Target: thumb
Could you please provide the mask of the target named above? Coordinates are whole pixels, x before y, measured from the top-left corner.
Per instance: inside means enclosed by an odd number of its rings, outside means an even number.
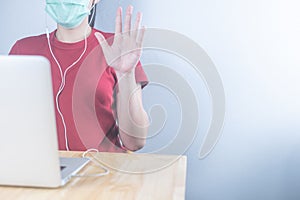
[[[105,38],[100,32],[96,32],[95,35],[95,36],[97,39],[99,43],[103,50],[103,51],[107,49],[109,46]]]

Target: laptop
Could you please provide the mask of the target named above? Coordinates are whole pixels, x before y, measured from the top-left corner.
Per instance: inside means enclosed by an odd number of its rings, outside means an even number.
[[[52,86],[51,71],[49,62],[46,58],[39,56],[0,56],[0,156],[1,160],[0,169],[0,185],[15,186],[42,187],[49,187],[49,188],[62,186],[67,183],[69,179],[87,164],[90,159],[84,158],[59,158],[54,101]]]

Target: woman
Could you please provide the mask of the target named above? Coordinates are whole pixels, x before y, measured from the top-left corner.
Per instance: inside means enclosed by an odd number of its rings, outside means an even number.
[[[148,117],[143,108],[141,90],[147,83],[147,78],[139,62],[145,28],[139,29],[142,15],[138,12],[135,24],[131,28],[131,20],[133,7],[129,6],[126,11],[124,30],[122,30],[122,9],[118,7],[115,24],[115,34],[105,33],[90,27],[88,16],[92,8],[100,1],[98,0],[46,0],[46,11],[57,23],[57,29],[53,32],[37,36],[25,38],[17,41],[10,51],[11,55],[40,55],[48,58],[51,64],[53,87],[56,105],[56,118],[59,146],[59,150],[85,150],[89,148],[96,148],[101,151],[122,152],[127,150],[134,151],[144,147],[148,126]],[[93,103],[86,102],[82,107],[91,108],[94,112],[100,128],[95,129],[91,122],[92,114],[81,113],[85,128],[80,127],[74,119],[74,100],[74,89],[77,77],[86,60],[91,60],[91,55],[99,48],[97,56],[88,63],[94,67],[96,73],[105,65],[98,80]],[[113,41],[105,40],[112,37]],[[86,77],[86,83],[90,78]]]

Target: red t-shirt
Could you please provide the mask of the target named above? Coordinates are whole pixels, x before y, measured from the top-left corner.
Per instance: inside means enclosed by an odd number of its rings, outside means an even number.
[[[118,139],[118,127],[114,115],[114,110],[112,107],[115,103],[115,95],[114,91],[117,83],[117,77],[113,68],[107,65],[100,46],[94,35],[98,30],[94,29],[87,39],[87,50],[77,64],[69,70],[66,76],[66,83],[64,89],[59,97],[59,105],[66,124],[68,142],[70,150],[77,150],[82,151],[91,148],[96,148],[100,151],[120,152],[124,151]],[[51,64],[52,79],[53,83],[54,102],[61,83],[61,76],[58,66],[51,54],[49,49],[46,34],[30,37],[19,40],[15,43],[10,52],[13,55],[40,55],[48,58]],[[84,49],[85,44],[85,40],[74,43],[64,43],[59,41],[55,36],[55,31],[50,34],[50,41],[53,52],[61,67],[63,72],[80,57]],[[66,148],[63,123],[56,108],[56,120],[58,137],[59,149],[64,151]],[[139,62],[135,70],[135,74],[136,82],[141,83],[143,88],[147,83],[147,77]],[[113,34],[100,32],[107,38],[113,36]]]

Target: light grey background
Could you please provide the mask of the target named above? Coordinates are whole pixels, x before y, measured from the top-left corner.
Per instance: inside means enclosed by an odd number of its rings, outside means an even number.
[[[150,62],[154,60],[173,66],[175,70],[186,73],[190,83],[200,98],[199,104],[200,110],[200,125],[197,138],[187,153],[188,157],[187,186],[186,195],[187,199],[200,199],[209,200],[226,199],[230,200],[251,199],[293,200],[300,199],[300,88],[300,55],[300,25],[299,0],[256,0],[248,1],[226,0],[213,0],[209,1],[199,0],[162,0],[129,1],[103,0],[98,6],[97,27],[106,31],[113,31],[115,10],[119,4],[125,8],[130,2],[144,14],[144,24],[150,27],[157,27],[169,29],[185,34],[204,48],[212,59],[217,67],[223,80],[227,101],[227,113],[223,135],[213,152],[205,160],[199,160],[198,155],[204,132],[208,126],[210,113],[209,104],[209,97],[201,79],[190,72],[187,64],[171,55],[160,56],[158,52],[145,52],[142,62]],[[43,33],[45,28],[44,0],[34,0],[20,1],[1,1],[0,12],[1,35],[0,40],[0,54],[6,54],[15,40],[21,37]],[[165,106],[167,120],[169,124],[175,124],[178,116],[173,113],[178,108],[167,102],[174,102],[174,98],[169,94],[159,95],[160,90],[150,87],[144,91],[144,96],[146,107],[160,98],[160,104]],[[162,145],[172,137],[172,126],[168,125],[160,136],[149,141],[143,151],[150,151]],[[50,30],[56,26],[49,19]]]

